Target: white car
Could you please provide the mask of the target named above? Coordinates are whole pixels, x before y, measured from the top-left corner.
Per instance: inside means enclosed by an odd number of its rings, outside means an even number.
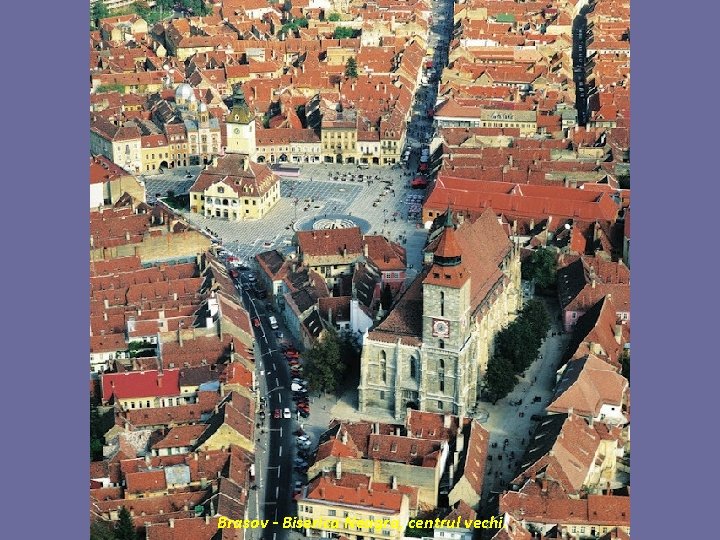
[[[283,409],[283,418],[285,419],[289,419],[291,418],[291,414],[290,409],[286,407],[286,408]]]

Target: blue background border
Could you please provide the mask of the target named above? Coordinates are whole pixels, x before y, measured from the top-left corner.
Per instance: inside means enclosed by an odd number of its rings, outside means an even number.
[[[3,444],[3,485],[9,497],[3,536],[12,538],[44,536],[50,528],[63,538],[88,538],[88,355],[88,117],[88,6],[82,2],[16,2],[3,8],[3,94],[5,184],[2,276],[4,285],[3,398],[5,417]],[[720,10],[715,3],[694,0],[671,7],[637,0],[632,2],[632,304],[633,318],[632,415],[634,420],[632,458],[632,532],[636,538],[690,537],[693,532],[705,534],[714,528],[717,419],[714,414],[719,378],[717,346],[709,341],[716,334],[717,302],[714,241],[718,173],[707,164],[716,155],[717,111],[713,101],[717,60],[708,57],[718,49],[712,25]]]

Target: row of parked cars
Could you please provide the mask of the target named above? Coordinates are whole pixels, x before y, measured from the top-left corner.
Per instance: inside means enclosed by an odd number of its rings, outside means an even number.
[[[297,412],[304,418],[308,417],[310,413],[309,406],[308,383],[303,377],[303,367],[300,358],[299,352],[292,345],[282,345],[281,348],[290,368],[291,378],[291,389]]]

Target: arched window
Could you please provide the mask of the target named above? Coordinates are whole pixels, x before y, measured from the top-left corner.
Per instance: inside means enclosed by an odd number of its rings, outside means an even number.
[[[440,292],[440,315],[441,317],[444,316],[444,303],[445,297],[444,292]]]
[[[438,385],[440,393],[445,391],[445,386],[444,369],[440,369],[438,373]]]
[[[417,360],[413,357],[411,355],[410,360],[410,377],[414,380],[417,376]]]
[[[440,349],[444,349],[445,347],[445,343],[443,339],[439,339],[438,345]]]
[[[385,351],[381,351],[380,358],[380,374],[382,382],[385,383],[387,382],[387,374],[386,359],[386,355]]]

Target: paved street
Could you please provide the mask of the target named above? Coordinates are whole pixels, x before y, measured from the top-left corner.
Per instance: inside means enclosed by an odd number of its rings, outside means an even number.
[[[242,295],[243,303],[253,319],[259,319],[261,326],[255,327],[255,337],[260,349],[260,357],[256,359],[256,373],[260,394],[264,399],[265,421],[260,421],[261,427],[257,434],[256,469],[260,474],[257,484],[257,490],[249,507],[251,516],[260,519],[281,520],[285,516],[293,515],[290,508],[293,485],[292,457],[294,450],[294,441],[292,433],[297,427],[296,419],[274,418],[274,410],[282,410],[287,407],[294,413],[295,408],[290,390],[290,376],[286,361],[278,349],[278,345],[274,332],[270,327],[264,303],[251,297],[247,292],[243,290]],[[265,530],[250,530],[248,537],[257,540],[261,538],[280,540],[286,538],[287,530],[271,524]]]
[[[419,210],[424,196],[424,190],[413,190],[407,185],[412,176],[404,169],[393,169],[385,167],[371,167],[362,171],[353,165],[306,165],[301,168],[301,177],[296,179],[281,178],[281,200],[265,218],[258,221],[236,222],[208,218],[187,212],[182,214],[198,228],[211,231],[222,239],[224,247],[246,261],[258,253],[271,249],[278,249],[284,252],[290,251],[294,230],[312,227],[313,220],[329,217],[358,217],[368,225],[363,232],[371,234],[382,234],[403,244],[408,252],[409,276],[413,278],[422,258],[420,252],[428,235],[415,215],[409,214],[409,210]],[[347,179],[327,180],[331,172],[340,175],[356,175],[354,180]],[[363,174],[363,181],[359,181],[359,174]]]
[[[500,491],[506,488],[508,481],[516,476],[522,458],[529,443],[531,432],[537,427],[537,422],[532,421],[532,415],[542,415],[552,396],[556,380],[556,373],[562,356],[569,342],[570,334],[560,334],[561,325],[557,318],[559,308],[556,301],[547,299],[546,304],[552,322],[552,326],[541,348],[538,359],[530,366],[513,391],[494,405],[487,402],[478,402],[478,416],[490,415],[482,424],[490,433],[490,444],[497,443],[497,448],[490,448],[491,461],[487,463],[483,498],[486,502],[492,491]],[[534,396],[540,396],[541,400],[533,404]],[[519,400],[523,400],[520,405],[512,405]],[[509,441],[504,449],[505,439]],[[500,461],[497,456],[502,456]]]
[[[146,186],[146,197],[148,204],[154,203],[158,196],[164,197],[168,195],[168,191],[173,191],[176,195],[186,193],[192,185],[202,169],[202,166],[192,166],[165,170],[162,174],[148,175],[140,175],[140,179],[144,181]]]

